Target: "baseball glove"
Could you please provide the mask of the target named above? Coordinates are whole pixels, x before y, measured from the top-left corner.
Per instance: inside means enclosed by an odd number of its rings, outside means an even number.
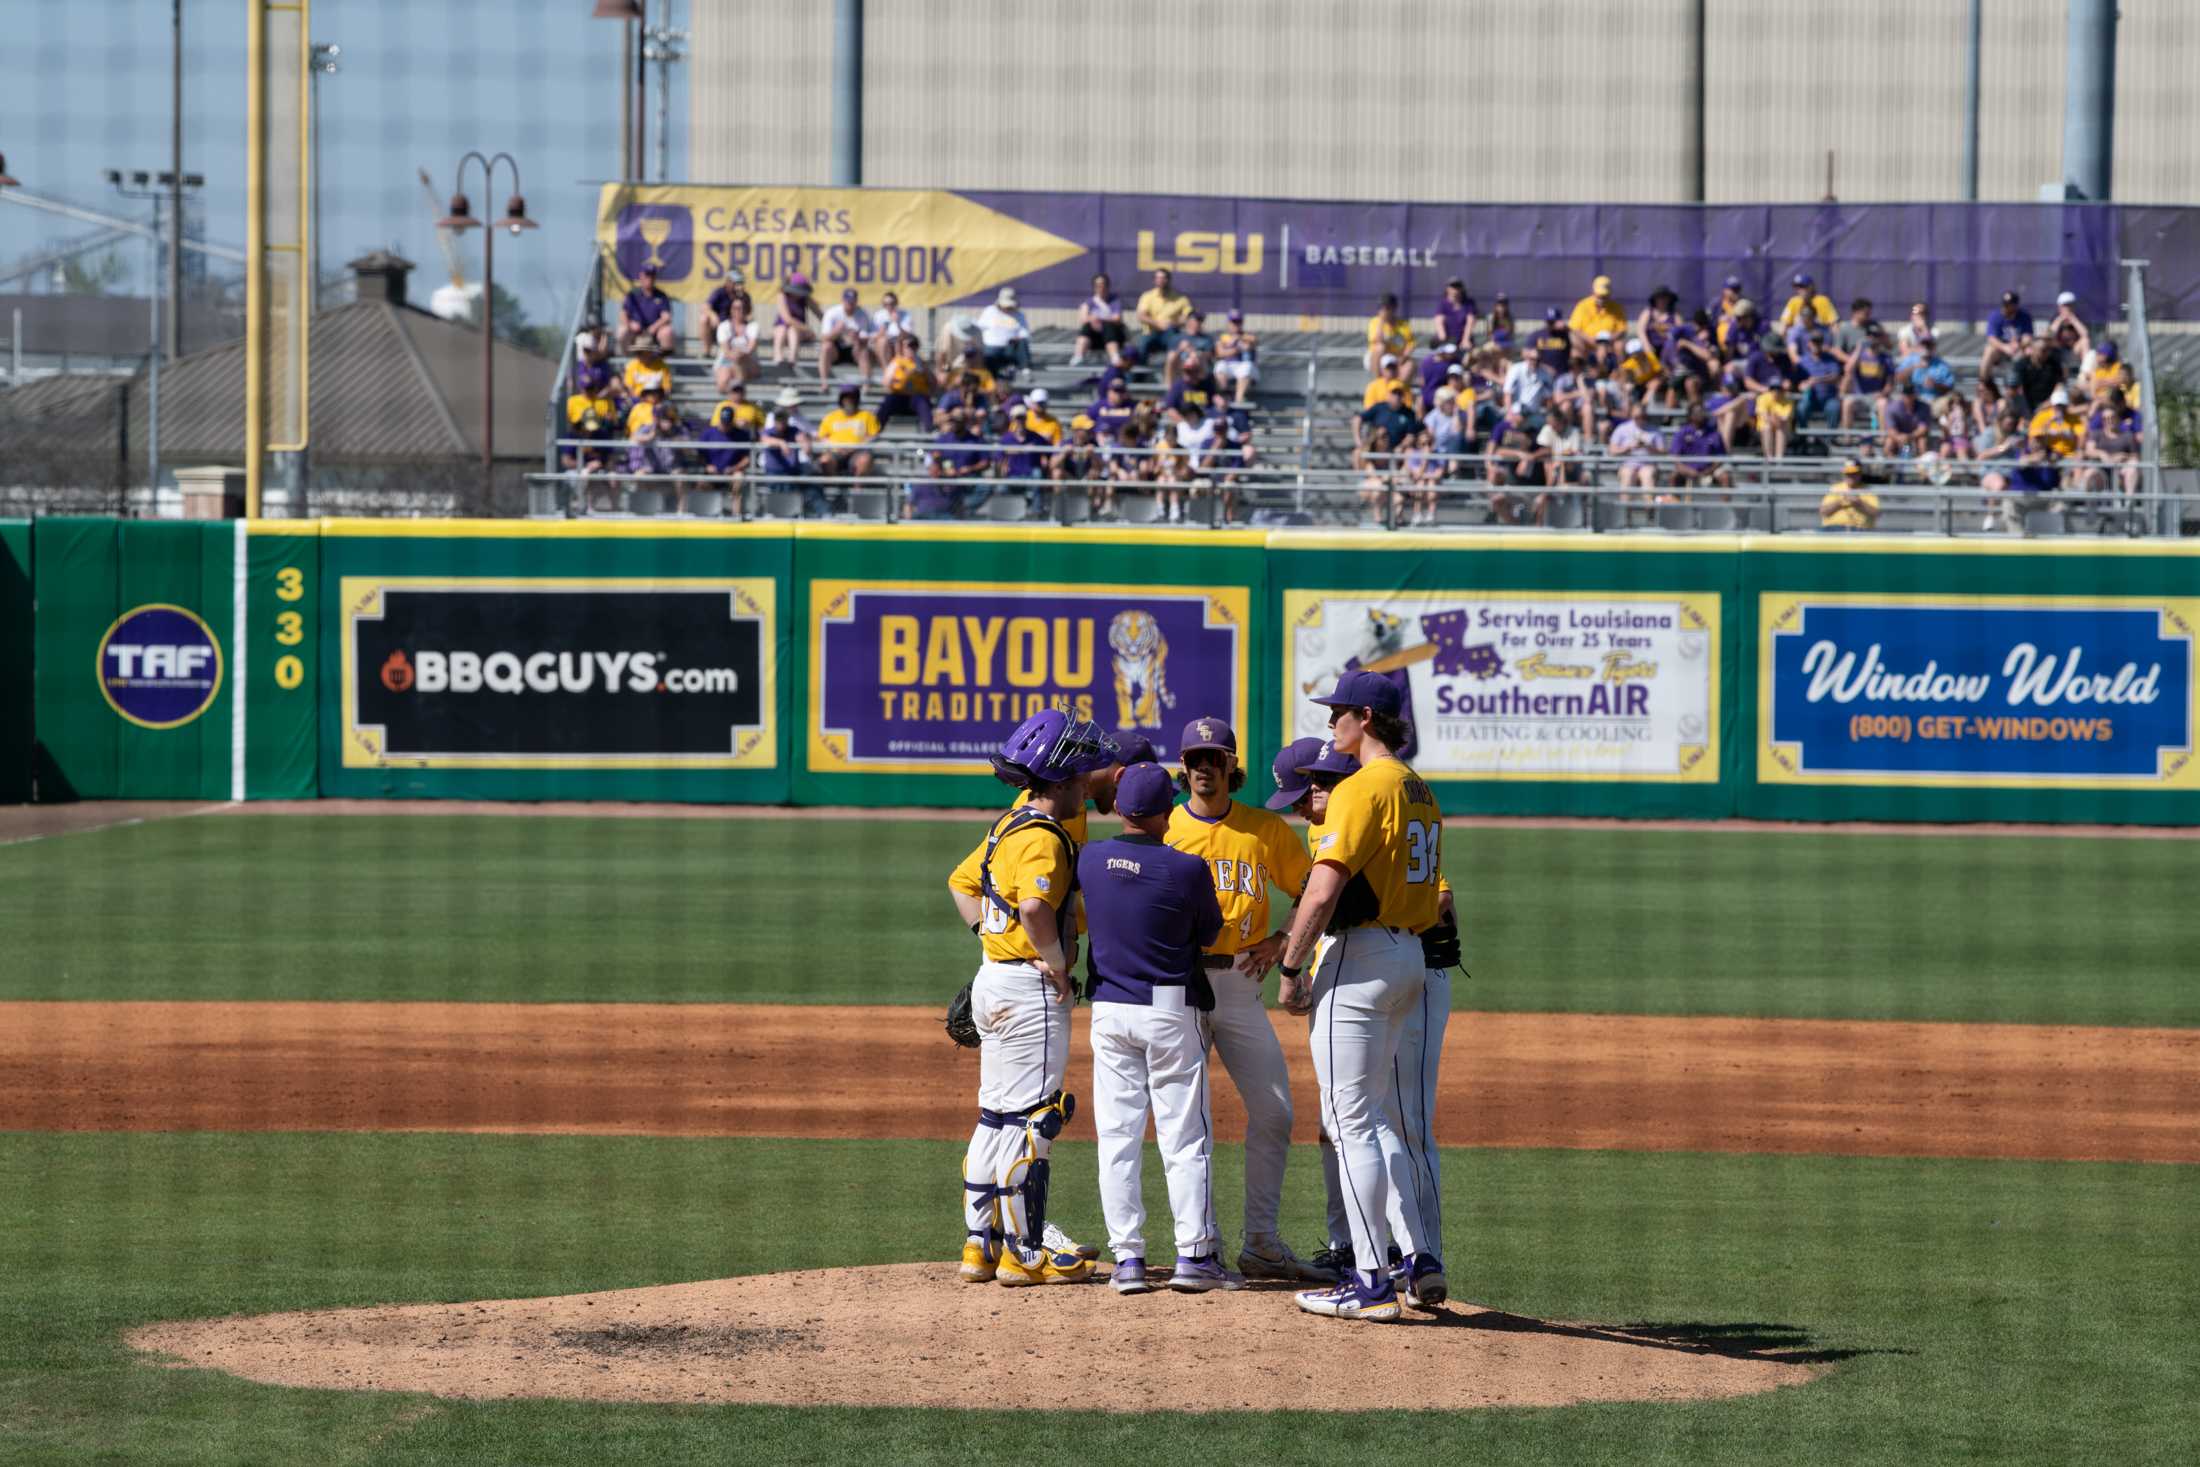
[[[1461,941],[1456,919],[1451,919],[1423,931],[1420,935],[1425,967],[1432,969],[1448,969],[1462,965]]]
[[[947,1035],[959,1046],[969,1048],[980,1047],[980,1037],[973,1017],[972,983],[966,982],[958,991],[948,1005],[944,1022]]]

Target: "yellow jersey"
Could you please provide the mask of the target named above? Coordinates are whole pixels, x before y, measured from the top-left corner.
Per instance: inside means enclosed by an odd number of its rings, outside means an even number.
[[[1061,420],[1048,414],[1043,409],[1027,408],[1026,417],[1026,431],[1038,436],[1050,444],[1059,444],[1063,439],[1063,425]]]
[[[1056,909],[1061,930],[1073,934],[1081,929],[1076,911],[1060,919],[1074,871],[1074,853],[1037,821],[1023,825],[999,839],[991,854],[991,879],[1001,903],[984,899],[981,875],[992,834],[1013,816],[1013,810],[996,818],[987,835],[953,871],[948,882],[953,890],[981,898],[980,941],[986,960],[1006,963],[1038,961],[1039,955],[1015,911],[1026,898],[1037,897]]]
[[[1411,354],[1416,338],[1410,325],[1404,318],[1386,323],[1379,314],[1369,319],[1367,327],[1367,345],[1371,348],[1379,348],[1383,352],[1396,355],[1402,359]]]
[[[1579,300],[1569,316],[1568,325],[1570,329],[1588,338],[1593,342],[1598,332],[1609,332],[1616,339],[1622,338],[1628,328],[1624,313],[1615,300],[1591,295]]]
[[[2028,424],[2028,437],[2047,449],[2052,459],[2066,459],[2076,452],[2084,433],[2084,418],[2077,413],[2060,411],[2054,404],[2041,407]]]
[[[1879,496],[1850,489],[1845,483],[1837,483],[1821,500],[1821,527],[1831,529],[1869,530],[1874,528],[1880,512]]]
[[[931,396],[935,390],[931,373],[923,362],[913,357],[897,356],[888,363],[884,377],[884,390],[889,393],[916,396]]]
[[[716,423],[721,413],[732,408],[735,425],[752,429],[760,429],[764,422],[764,410],[757,405],[749,402],[736,403],[731,398],[721,401],[713,411],[711,421]]]
[[[1363,392],[1363,411],[1387,401],[1392,387],[1405,387],[1409,406],[1413,400],[1413,391],[1410,385],[1397,378],[1378,376],[1369,382]]]
[[[1219,956],[1232,955],[1270,935],[1270,887],[1279,887],[1295,899],[1303,894],[1312,864],[1305,847],[1279,815],[1233,800],[1224,816],[1210,820],[1181,805],[1172,810],[1164,840],[1170,847],[1201,858],[1208,865],[1225,922],[1218,939],[1204,951]]]
[[[1805,296],[1791,296],[1785,303],[1776,324],[1784,331],[1793,327],[1807,313],[1819,325],[1830,327],[1836,324],[1838,315],[1831,301],[1821,292]]]
[[[608,398],[594,397],[584,393],[570,395],[567,400],[567,414],[569,423],[576,425],[592,413],[606,423],[617,419],[616,407]]]
[[[1755,397],[1755,420],[1760,434],[1768,432],[1775,420],[1784,425],[1792,422],[1795,412],[1795,399],[1791,396],[1768,390]]]
[[[1616,374],[1630,385],[1640,387],[1655,381],[1663,375],[1664,368],[1658,356],[1653,351],[1646,350],[1624,357],[1618,366]]]
[[[1088,805],[1081,804],[1073,814],[1060,822],[1080,848],[1088,841]],[[1019,792],[1010,809],[1017,809],[1029,804],[1031,797],[1029,790]],[[974,885],[971,890],[977,890]]]
[[[836,408],[821,419],[817,435],[824,440],[843,445],[859,445],[879,436],[882,429],[878,418],[868,410],[860,410],[852,414]]]
[[[1158,321],[1165,328],[1180,327],[1193,309],[1193,304],[1188,296],[1172,287],[1166,291],[1158,287],[1148,289],[1139,298],[1136,309],[1142,318]]]
[[[672,370],[661,358],[652,365],[637,356],[629,359],[623,370],[623,378],[628,394],[637,398],[650,387],[657,387],[669,395],[672,384]]]
[[[1383,757],[1365,766],[1340,782],[1330,796],[1325,821],[1314,844],[1314,859],[1339,866],[1353,880],[1365,883],[1379,924],[1417,933],[1434,924],[1439,914],[1441,812],[1426,782],[1401,760]],[[1340,908],[1351,900],[1349,891]]]

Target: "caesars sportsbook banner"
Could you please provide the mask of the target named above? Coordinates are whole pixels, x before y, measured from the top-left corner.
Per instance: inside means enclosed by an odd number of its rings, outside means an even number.
[[[2200,625],[2200,599],[2138,598],[1915,597],[1771,594],[1761,597],[1758,779],[1767,784],[1894,784],[2018,788],[2200,788],[2200,760],[2195,760],[2195,627]]]
[[[769,769],[777,762],[773,698],[774,584],[770,578],[649,580],[344,577],[340,585],[343,765],[348,768],[598,769]]]
[[[1404,689],[1411,713],[1414,767],[1433,778],[1714,783],[1719,779],[1719,599],[1717,595],[1443,592],[1365,592],[1285,590],[1283,728],[1288,737],[1324,734],[1328,709],[1306,701],[1352,669],[1385,673]]]
[[[945,582],[865,582],[821,579],[810,581],[809,769],[813,772],[983,774],[1002,740],[1026,717],[1049,706],[1063,707],[1118,735],[1143,735],[1167,761],[1185,720],[1206,713],[1246,730],[1248,589],[1178,590],[1125,586],[1031,584],[987,587]]]

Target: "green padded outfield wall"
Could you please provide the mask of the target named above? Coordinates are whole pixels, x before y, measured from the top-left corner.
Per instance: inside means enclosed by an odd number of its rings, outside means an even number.
[[[34,739],[34,638],[31,527],[27,520],[0,520],[0,804],[25,802],[31,798]]]
[[[318,559],[313,525],[244,527],[232,522],[174,522],[58,517],[36,521],[32,528],[33,582],[37,596],[34,710],[39,798],[206,799],[308,797],[316,793],[317,686],[310,673],[311,583]]]

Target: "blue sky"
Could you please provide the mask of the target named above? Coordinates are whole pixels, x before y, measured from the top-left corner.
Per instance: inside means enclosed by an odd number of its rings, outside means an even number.
[[[597,182],[617,170],[620,26],[591,18],[592,0],[312,0],[313,39],[342,46],[339,74],[322,79],[321,261],[325,274],[368,248],[389,247],[420,264],[413,297],[422,302],[445,273],[416,171],[424,166],[447,197],[456,160],[470,148],[514,154],[540,232],[499,242],[498,283],[519,294],[532,320],[568,320],[586,264]],[[11,174],[40,195],[142,219],[149,206],[116,199],[104,178],[106,168],[164,170],[169,158],[171,0],[0,0],[0,148]],[[245,237],[246,0],[185,0],[185,171],[205,173],[206,233],[217,242],[241,247]],[[20,207],[0,205],[0,266],[89,231],[93,227]],[[683,66],[673,68],[671,177],[684,177],[687,104]],[[145,249],[133,243],[118,252],[128,270],[118,290],[143,292]],[[485,202],[472,169],[475,213],[501,213],[506,182],[500,169],[497,199]],[[479,280],[479,233],[460,246],[467,278]],[[672,0],[672,23],[684,24],[689,0]],[[647,0],[653,22],[664,0]]]

